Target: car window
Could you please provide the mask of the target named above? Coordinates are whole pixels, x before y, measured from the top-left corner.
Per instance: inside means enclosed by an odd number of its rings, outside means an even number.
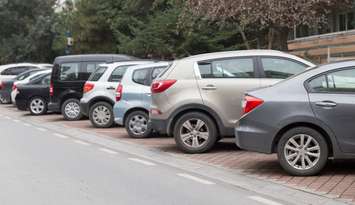
[[[9,68],[3,71],[2,71],[1,75],[18,75],[31,69],[31,67],[11,67],[13,68]]]
[[[355,92],[355,69],[347,69],[345,70],[337,71],[326,74],[311,80],[309,83],[309,87],[311,90],[311,92],[340,92],[338,93],[347,92]]]
[[[308,66],[302,63],[297,62],[290,59],[281,58],[263,57],[261,59],[262,64],[265,74],[265,78],[284,79],[285,79],[293,75],[303,72]]]
[[[42,79],[40,84],[45,85],[50,85],[51,75],[47,75]]]
[[[114,71],[112,72],[110,77],[108,81],[111,82],[121,82],[122,79],[128,67],[133,66],[131,65],[127,66],[120,66],[114,69]]]
[[[38,70],[34,70],[32,71],[28,71],[21,74],[16,77],[17,82],[18,81],[26,79],[26,78],[35,73],[39,71]]]
[[[135,83],[143,85],[150,86],[149,79],[149,73],[150,69],[148,68],[144,69],[142,69],[134,71],[133,76],[132,74],[132,79]]]
[[[152,78],[153,80],[157,78],[159,74],[165,70],[167,68],[165,67],[157,67],[153,69],[152,74]]]
[[[98,81],[100,79],[107,69],[107,67],[100,67],[94,71],[89,78],[88,81]]]
[[[229,59],[217,60],[210,62],[202,62],[198,63],[200,72],[202,78],[254,78],[255,76],[254,67],[254,63],[252,58],[238,58],[234,59]]]
[[[327,91],[328,87],[326,77],[326,75],[321,75],[323,76],[320,76],[311,80],[310,82],[309,80],[308,86],[311,90],[311,92],[322,92]]]
[[[79,80],[80,66],[80,64],[78,63],[65,63],[61,65],[60,66],[59,72],[60,72],[59,76],[59,80],[62,81],[75,81]]]

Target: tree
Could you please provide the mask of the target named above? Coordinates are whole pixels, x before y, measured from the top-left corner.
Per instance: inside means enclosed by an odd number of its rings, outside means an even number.
[[[52,28],[52,25],[54,17],[54,12],[53,8],[55,4],[55,0],[28,0],[24,1],[20,0],[13,0],[9,1],[2,1],[0,5],[0,25],[2,26],[0,36],[0,41],[1,45],[0,50],[0,63],[4,63],[24,61],[44,61],[48,62],[52,57],[51,52],[51,46],[54,35]]]
[[[287,40],[289,32],[294,26],[305,25],[307,26],[318,25],[325,22],[327,14],[332,10],[350,8],[352,5],[353,0],[310,0],[306,1],[302,0],[187,0],[186,5],[187,11],[199,16],[222,23],[229,22],[234,22],[237,24],[242,36],[246,47],[249,48],[249,42],[247,37],[244,32],[247,27],[257,28],[262,33],[266,31],[267,35],[267,48],[275,48],[283,50],[287,50]]]

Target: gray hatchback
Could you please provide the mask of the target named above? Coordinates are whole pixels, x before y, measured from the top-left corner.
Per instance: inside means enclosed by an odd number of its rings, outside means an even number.
[[[337,159],[355,158],[355,65],[355,61],[347,61],[323,65],[305,72],[267,88],[261,89],[247,93],[243,103],[244,113],[235,130],[237,145],[243,149],[265,153],[277,153],[281,165],[289,174],[304,176],[317,174],[324,168],[329,157]]]

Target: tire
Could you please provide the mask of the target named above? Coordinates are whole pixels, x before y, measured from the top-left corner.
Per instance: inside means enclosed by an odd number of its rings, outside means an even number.
[[[114,122],[114,117],[112,105],[108,103],[104,102],[98,102],[91,106],[89,112],[89,118],[93,126],[97,128],[109,128],[113,126]]]
[[[328,160],[329,152],[327,143],[323,135],[317,131],[311,128],[305,127],[297,127],[290,130],[283,134],[278,144],[278,157],[280,164],[286,172],[292,175],[297,176],[310,176],[318,174],[325,166]],[[288,161],[287,156],[291,157]],[[302,144],[302,135],[304,139]],[[296,144],[292,143],[296,141]],[[293,166],[293,162],[296,162]]]
[[[127,132],[130,137],[135,138],[146,138],[150,137],[153,131],[150,123],[149,122],[149,116],[147,112],[143,111],[134,111],[128,115],[125,121],[125,127]]]
[[[210,117],[205,114],[197,112],[191,112],[184,115],[178,119],[175,125],[174,130],[174,138],[177,145],[181,150],[187,153],[193,154],[202,153],[209,151],[216,143],[218,139],[218,134],[216,125],[214,121]],[[197,124],[202,122],[201,127],[196,129]],[[184,141],[183,135],[187,136]],[[186,123],[190,122],[190,124]],[[200,133],[204,133],[203,135]],[[204,136],[203,138],[200,136]]]
[[[41,97],[34,97],[30,99],[28,106],[29,112],[30,110],[31,115],[35,115],[37,116],[46,114],[48,110],[48,102],[44,99]]]
[[[80,102],[78,99],[72,98],[67,100],[62,104],[61,109],[62,114],[65,119],[65,120],[72,121],[76,121],[82,119],[83,115],[82,115],[80,106]]]

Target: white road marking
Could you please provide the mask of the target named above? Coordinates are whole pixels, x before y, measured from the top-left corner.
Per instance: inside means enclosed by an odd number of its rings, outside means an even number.
[[[7,116],[5,116],[5,119],[9,119],[7,120],[13,119],[11,117]]]
[[[110,149],[104,148],[100,148],[99,150],[103,152],[105,152],[109,154],[115,155],[119,153]]]
[[[181,177],[195,181],[206,185],[214,185],[215,183],[210,181],[204,180],[206,179],[202,179],[198,177],[197,177],[184,173],[178,173],[177,175]]]
[[[32,125],[27,123],[25,123],[22,125],[29,127],[33,126]]]
[[[90,144],[86,142],[79,140],[74,140],[75,143],[86,146],[89,146]]]
[[[128,158],[129,160],[142,164],[149,166],[154,166],[157,164],[148,161],[136,158]]]
[[[13,122],[18,123],[20,122],[20,120],[14,119]]]
[[[248,198],[261,203],[268,205],[282,205],[282,204],[268,199],[258,196],[249,196]]]
[[[60,138],[64,139],[68,139],[69,137],[58,133],[54,133],[54,135]]]
[[[47,131],[48,130],[43,128],[37,127],[36,128],[36,129],[43,132]]]

